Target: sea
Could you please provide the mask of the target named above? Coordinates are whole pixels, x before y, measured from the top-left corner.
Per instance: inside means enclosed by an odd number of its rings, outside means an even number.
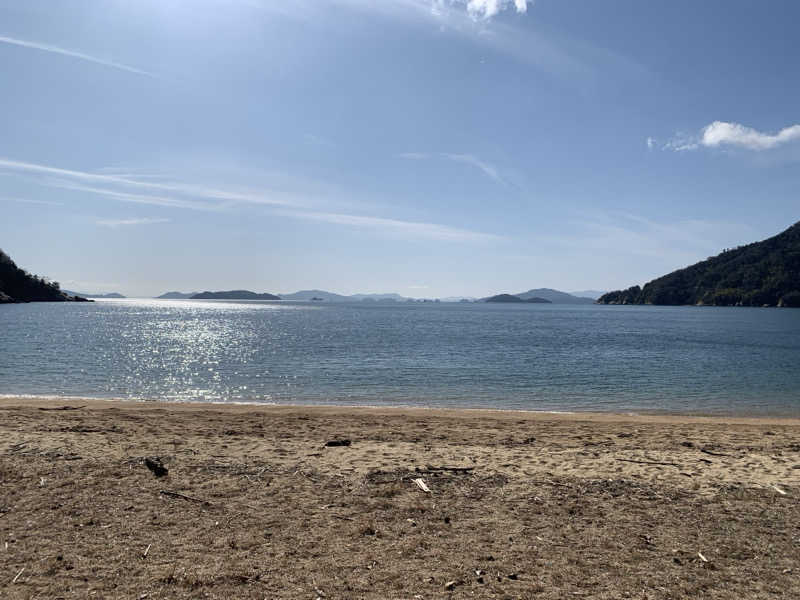
[[[455,303],[325,303],[127,299],[77,303],[36,303],[0,306],[0,396],[51,396],[189,402],[447,407],[527,410],[775,416],[800,416],[800,309]]]

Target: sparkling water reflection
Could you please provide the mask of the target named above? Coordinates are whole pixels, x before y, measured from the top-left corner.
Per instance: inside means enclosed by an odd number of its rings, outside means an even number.
[[[0,393],[143,399],[461,406],[546,410],[588,410],[779,414],[800,414],[800,311],[787,309],[628,307],[458,304],[454,305],[308,304],[249,302],[122,300],[80,304],[0,305]]]

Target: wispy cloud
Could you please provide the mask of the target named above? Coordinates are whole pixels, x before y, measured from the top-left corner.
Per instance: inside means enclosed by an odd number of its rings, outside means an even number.
[[[158,76],[153,73],[124,64],[79,52],[48,44],[5,36],[0,36],[0,43],[8,44],[31,49],[58,54],[90,62],[112,68],[148,77],[156,78]]]
[[[115,228],[125,226],[132,226],[154,224],[169,222],[169,219],[163,218],[128,218],[126,219],[101,219],[94,221],[97,225]]]
[[[401,220],[379,217],[344,214],[307,211],[288,211],[278,209],[272,213],[295,218],[393,233],[404,237],[432,239],[442,241],[469,242],[483,242],[500,240],[502,236],[457,228],[438,224]]]
[[[54,201],[33,199],[15,198],[4,197],[0,197],[0,200],[19,203],[40,205],[59,206],[63,205],[63,203]]]
[[[140,194],[121,191],[104,188],[100,188],[60,181],[53,181],[46,184],[54,187],[74,191],[86,192],[125,202],[174,208],[210,211],[218,210],[225,205],[222,205],[158,195]]]
[[[149,181],[127,177],[73,170],[26,162],[0,158],[0,170],[46,175],[64,179],[106,184],[114,186],[129,187],[173,193],[208,200],[273,205],[298,205],[299,201],[276,192],[270,194],[221,189],[212,186],[184,183]],[[176,203],[177,200],[159,197],[158,200]],[[137,195],[126,193],[127,197],[132,200]],[[185,208],[197,208],[186,204]],[[118,197],[122,196],[122,192],[116,192]],[[147,196],[137,196],[143,200]]]
[[[664,149],[679,151],[695,150],[702,147],[709,148],[716,148],[725,146],[742,148],[754,151],[760,151],[773,149],[800,140],[800,124],[792,125],[784,128],[773,134],[767,133],[733,122],[715,121],[701,129],[699,133],[692,135],[679,133],[664,145]]]
[[[442,159],[469,165],[476,168],[495,181],[502,184],[506,183],[499,174],[497,168],[474,155],[470,154],[448,153],[430,153],[408,152],[397,155],[401,158],[411,160],[419,160]]]
[[[260,192],[247,193],[190,183],[140,180],[132,177],[73,170],[7,159],[0,159],[0,171],[38,175],[37,183],[51,187],[96,195],[123,202],[172,208],[208,211],[223,210],[239,203],[258,205],[272,205],[276,207],[270,214],[287,217],[383,231],[410,238],[424,238],[445,241],[481,241],[498,240],[501,236],[430,223],[407,221],[381,217],[309,210],[302,200],[296,200],[292,194],[285,195]],[[95,221],[98,225],[115,227],[166,222],[167,219],[102,219]],[[468,163],[479,168],[467,155],[440,155],[444,158]],[[482,170],[492,168],[484,164]]]

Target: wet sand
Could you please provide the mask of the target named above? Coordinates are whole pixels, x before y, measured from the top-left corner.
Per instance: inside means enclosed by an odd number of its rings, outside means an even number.
[[[4,398],[0,408],[0,597],[17,598],[667,598],[791,598],[800,586],[800,420],[427,409],[183,404]],[[147,457],[169,469],[160,479],[145,465]],[[327,442],[344,440],[350,445],[326,446]],[[422,491],[414,479],[421,479],[430,492]]]

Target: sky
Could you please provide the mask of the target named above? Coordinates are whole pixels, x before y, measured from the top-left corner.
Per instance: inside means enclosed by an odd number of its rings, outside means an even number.
[[[22,267],[81,292],[152,296],[167,291],[242,289],[280,294],[313,287],[340,293],[396,293],[416,297],[476,296],[546,287],[564,290],[611,290],[641,283],[736,246],[772,236],[800,219],[800,39],[798,2],[587,0],[301,0],[0,0],[0,247]]]

